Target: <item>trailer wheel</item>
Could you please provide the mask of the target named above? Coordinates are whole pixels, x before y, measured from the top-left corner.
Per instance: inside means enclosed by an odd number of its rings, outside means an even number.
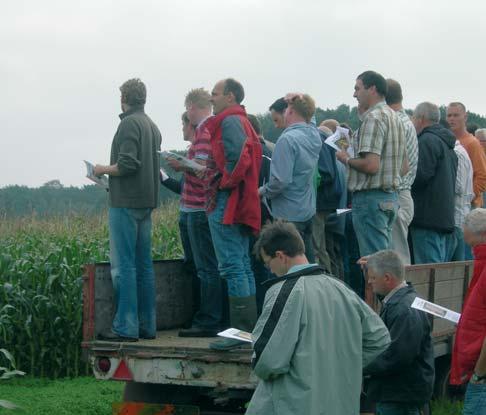
[[[135,382],[126,382],[123,395],[123,402],[141,402],[159,404],[191,405],[197,398],[197,388],[189,386],[170,385]]]

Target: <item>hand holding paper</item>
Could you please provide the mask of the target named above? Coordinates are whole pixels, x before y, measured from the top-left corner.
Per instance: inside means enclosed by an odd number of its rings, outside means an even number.
[[[192,173],[197,174],[200,172],[205,170],[205,166],[198,163],[181,155],[171,152],[165,151],[160,152],[162,157],[168,161],[169,165],[174,166],[174,169],[179,169],[194,172]]]
[[[246,342],[252,342],[252,334],[235,328],[230,328],[228,329],[218,333],[218,336],[235,339],[238,340]]]
[[[108,190],[109,187],[108,180],[107,176],[103,175],[99,176],[95,174],[95,169],[93,164],[85,160],[84,161],[86,165],[87,172],[86,177],[88,178],[98,185]]]
[[[333,148],[337,151],[346,151],[352,159],[354,156],[354,154],[349,135],[349,130],[343,127],[337,126],[336,128],[336,132],[325,140],[325,143]]]
[[[418,297],[416,297],[414,301],[411,305],[411,307],[428,313],[433,315],[453,322],[457,324],[459,321],[461,314],[453,311],[441,306]]]

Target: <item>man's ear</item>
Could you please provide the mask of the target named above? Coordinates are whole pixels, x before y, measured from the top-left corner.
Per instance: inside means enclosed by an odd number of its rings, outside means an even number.
[[[232,104],[236,104],[236,100],[235,96],[231,91],[228,95],[229,99],[230,97],[230,101]]]

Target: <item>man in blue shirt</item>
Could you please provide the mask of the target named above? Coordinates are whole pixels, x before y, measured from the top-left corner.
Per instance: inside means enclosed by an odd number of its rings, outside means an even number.
[[[315,125],[310,122],[315,112],[315,102],[308,94],[287,94],[286,99],[288,106],[285,112],[285,122],[287,127],[277,141],[272,157],[269,181],[259,189],[260,196],[272,201],[272,216],[276,219],[283,219],[293,223],[297,228],[305,243],[305,252],[308,259],[313,263],[314,255],[312,243],[312,222],[316,209],[316,191],[314,185],[319,154],[322,143],[319,133]]]

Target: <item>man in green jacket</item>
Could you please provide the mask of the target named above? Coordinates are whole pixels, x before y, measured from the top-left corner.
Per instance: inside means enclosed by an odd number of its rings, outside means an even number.
[[[323,269],[307,260],[303,241],[294,225],[286,222],[277,221],[264,228],[255,247],[255,252],[277,277],[264,283],[268,286],[263,311],[253,332],[253,369],[260,380],[247,410],[247,415],[314,415],[359,414],[360,396],[362,381],[362,369],[387,348],[391,340],[388,331],[378,315],[353,292],[340,281],[325,274]]]
[[[110,162],[109,166],[95,165],[94,174],[99,176],[105,174],[109,175],[109,222],[111,273],[114,287],[116,312],[111,329],[99,334],[99,339],[110,341],[136,341],[140,338],[148,339],[155,338],[156,332],[155,299],[155,285],[151,254],[151,212],[159,203],[159,176],[161,135],[156,125],[143,111],[146,100],[146,87],[140,79],[130,79],[120,87],[122,108],[121,121],[112,143]]]

